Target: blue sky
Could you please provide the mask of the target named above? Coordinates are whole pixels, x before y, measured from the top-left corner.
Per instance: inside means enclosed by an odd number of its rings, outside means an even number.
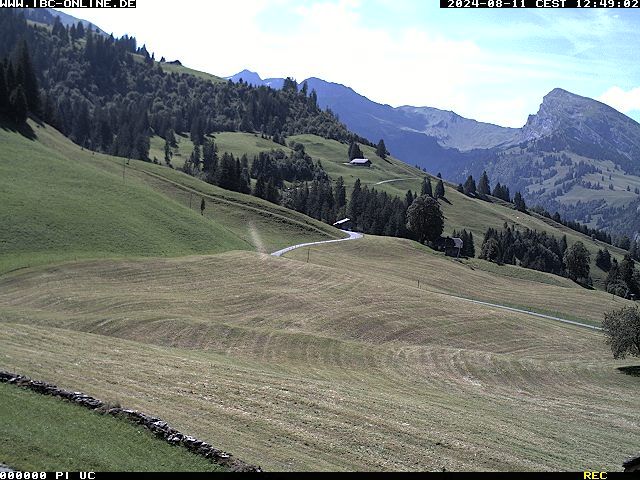
[[[640,13],[632,9],[499,9],[458,10],[440,9],[436,0],[242,0],[219,2],[208,0],[139,0],[136,10],[63,9],[68,13],[91,21],[115,35],[133,34],[159,57],[178,58],[188,66],[223,76],[229,76],[245,68],[258,72],[262,77],[293,76],[300,80],[313,76],[347,85],[375,101],[392,105],[430,106],[454,111],[467,117],[513,127],[523,126],[529,114],[535,113],[545,94],[557,87],[600,100],[640,121],[640,72],[637,53],[640,47]]]

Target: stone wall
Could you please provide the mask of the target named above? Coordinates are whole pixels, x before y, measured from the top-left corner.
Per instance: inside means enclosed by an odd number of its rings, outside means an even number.
[[[134,410],[111,406],[95,398],[79,392],[72,392],[61,389],[54,385],[41,381],[35,381],[23,376],[7,372],[0,371],[0,383],[8,383],[46,395],[56,396],[76,404],[98,412],[126,419],[133,423],[143,426],[160,438],[171,444],[183,447],[195,454],[205,457],[213,463],[226,467],[235,472],[262,472],[260,467],[247,464],[229,454],[215,448],[207,443],[190,436],[186,435],[171,427],[165,422],[159,419]]]

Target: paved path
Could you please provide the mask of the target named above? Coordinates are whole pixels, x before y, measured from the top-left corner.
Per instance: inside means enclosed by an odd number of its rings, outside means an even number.
[[[302,244],[291,246],[273,253],[271,255],[275,257],[280,257],[286,253],[296,249],[311,246],[324,244],[341,242],[345,241],[356,240],[364,237],[362,234],[348,231],[344,230],[340,230],[348,235],[350,237],[336,240],[322,241]]]
[[[415,177],[408,177],[406,178],[394,179],[378,182],[373,185],[380,185],[389,183],[402,181],[409,180],[416,180],[419,178]]]
[[[538,313],[522,309],[515,308],[471,299],[454,295],[444,294],[451,298],[457,299],[477,304],[501,309],[514,312],[527,314],[533,316],[552,320],[564,323],[578,326],[600,331],[602,331],[602,328],[590,325],[553,316]]]
[[[485,302],[468,298],[440,292],[432,292],[452,298],[490,307],[513,312],[520,313],[573,325],[582,327],[602,332],[602,328],[562,318],[507,306]],[[341,230],[348,234],[349,238],[308,243],[291,246],[270,254],[275,257],[279,257],[293,250],[310,246],[354,240],[363,238],[363,234]]]

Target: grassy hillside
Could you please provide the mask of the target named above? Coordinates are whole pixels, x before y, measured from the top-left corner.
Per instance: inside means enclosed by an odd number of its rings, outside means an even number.
[[[309,263],[242,252],[184,259],[103,260],[6,275],[0,279],[0,334],[4,338],[0,362],[5,368],[79,389],[107,400],[115,398],[137,409],[152,410],[176,426],[272,470],[442,470],[544,470],[619,469],[623,459],[636,451],[638,445],[636,379],[616,369],[634,363],[613,361],[600,333],[547,320],[468,303],[439,292],[476,285],[476,295],[489,285],[508,301],[538,305],[581,307],[575,314],[595,323],[599,313],[578,288],[551,277],[523,279],[513,275],[489,275],[479,265],[457,266],[444,259],[402,240],[373,239],[312,248]],[[418,289],[412,281],[424,277],[430,289]]]
[[[138,256],[169,256],[209,252],[213,253],[234,249],[251,249],[250,245],[217,223],[203,218],[131,178],[122,180],[123,166],[104,169],[104,161],[84,152],[84,162],[68,154],[79,148],[64,140],[50,128],[39,128],[34,126],[39,139],[34,141],[7,130],[0,128],[0,179],[3,207],[0,213],[0,222],[3,226],[0,236],[0,272],[43,263],[81,258]],[[58,142],[60,150],[53,149],[50,144]]]
[[[213,81],[211,82],[215,83],[222,83],[226,82],[226,80],[211,74],[192,69],[184,66],[175,64],[158,62],[158,63],[165,72],[170,73],[185,74],[194,76],[201,79]]]
[[[296,242],[337,238],[342,234],[331,227],[301,215],[252,197],[224,191],[167,168],[132,160],[126,166],[124,159],[89,152],[77,147],[52,128],[31,124],[38,139],[31,140],[8,129],[0,129],[0,180],[4,208],[0,213],[3,228],[0,234],[0,273],[20,268],[53,262],[89,258],[145,256],[173,256],[222,252],[232,250],[272,251]],[[199,213],[200,202],[204,197],[207,205],[204,218]]]
[[[184,471],[224,471],[221,467],[191,453],[185,449],[173,446],[156,438],[147,430],[111,416],[104,416],[64,401],[21,389],[12,385],[0,384],[0,462],[7,462],[12,468],[24,471]]]
[[[606,274],[595,266],[595,255],[599,249],[608,248],[617,259],[621,260],[625,252],[583,235],[549,219],[533,213],[529,215],[516,211],[513,206],[494,198],[493,203],[470,198],[458,192],[453,184],[446,184],[446,201],[441,201],[441,205],[446,218],[445,227],[445,234],[450,234],[455,230],[468,229],[474,234],[478,254],[486,231],[490,227],[501,229],[505,222],[523,229],[527,228],[546,232],[559,238],[566,234],[569,245],[581,240],[591,253],[591,273],[596,287],[603,288]],[[343,176],[348,192],[357,178],[369,186],[403,198],[407,191],[419,192],[424,173],[392,157],[385,161],[375,155],[374,148],[362,147],[365,155],[373,161],[373,168],[361,168],[345,165],[347,156],[348,145],[311,135],[294,136],[289,139],[304,144],[307,152],[315,161],[320,160],[324,168],[333,179]],[[238,155],[247,154],[250,160],[259,152],[279,148],[289,150],[257,135],[237,132],[218,133],[214,138],[221,152],[228,151]],[[187,137],[178,137],[179,145],[173,162],[179,168],[194,147]],[[164,158],[163,147],[165,141],[155,136],[152,140],[152,155],[160,159]],[[431,177],[434,188],[437,178]]]

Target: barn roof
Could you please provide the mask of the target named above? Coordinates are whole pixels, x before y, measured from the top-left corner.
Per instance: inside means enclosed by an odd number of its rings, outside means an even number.
[[[353,159],[350,163],[356,165],[362,164],[366,164],[371,163],[369,159],[363,158],[355,158],[357,159]]]
[[[463,248],[463,246],[464,244],[462,239],[458,238],[452,238],[452,239],[454,243],[455,248]]]
[[[332,225],[334,226],[340,226],[350,222],[352,221],[348,218],[345,218],[345,219],[338,221],[337,222]]]

